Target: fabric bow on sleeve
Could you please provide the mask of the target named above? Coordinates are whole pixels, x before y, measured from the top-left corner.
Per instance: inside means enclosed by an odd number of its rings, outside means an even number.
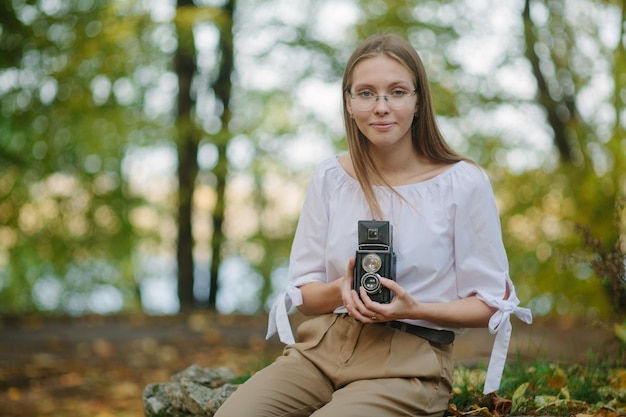
[[[281,341],[286,344],[293,344],[295,341],[291,328],[288,316],[288,313],[292,306],[298,306],[303,303],[301,290],[293,285],[289,284],[286,289],[286,290],[279,295],[274,302],[270,311],[268,323],[268,330],[265,338],[268,339],[277,332]]]
[[[476,296],[491,307],[499,309],[492,316],[489,321],[489,332],[496,335],[487,371],[483,394],[487,394],[496,391],[499,387],[505,364],[512,332],[512,326],[510,320],[512,314],[516,316],[525,323],[532,324],[532,314],[530,309],[519,307],[519,301],[513,289],[512,293],[507,300],[498,299],[492,295],[479,292]]]

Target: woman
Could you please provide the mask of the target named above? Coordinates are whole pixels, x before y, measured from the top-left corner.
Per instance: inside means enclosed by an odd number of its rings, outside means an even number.
[[[218,411],[216,417],[237,416],[440,416],[447,409],[453,374],[452,340],[467,327],[490,327],[493,333],[499,330],[485,388],[486,393],[498,388],[510,336],[510,313],[530,322],[530,311],[520,307],[508,271],[508,265],[492,190],[487,177],[480,167],[449,149],[437,126],[428,82],[422,62],[414,49],[403,38],[389,35],[368,38],[354,52],[347,64],[343,80],[343,106],[349,153],[322,162],[311,179],[293,243],[289,272],[290,283],[284,294],[277,299],[270,314],[268,337],[277,330],[282,341],[288,343],[282,356],[241,386]],[[378,276],[380,284],[394,296],[389,303],[374,302],[360,284],[353,286],[358,220],[388,220],[393,230],[389,237],[396,255],[396,280]],[[296,344],[291,333],[286,311],[294,304],[302,314],[317,316],[298,327]]]

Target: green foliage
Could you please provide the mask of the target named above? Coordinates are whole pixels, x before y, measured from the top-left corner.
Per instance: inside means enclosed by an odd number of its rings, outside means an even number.
[[[607,275],[591,262],[592,270],[600,280],[590,279],[591,273],[580,273],[589,268],[589,258],[602,257],[604,247],[618,247],[624,231],[622,217],[615,223],[612,209],[625,193],[624,153],[618,150],[624,134],[624,125],[618,115],[624,83],[623,77],[616,76],[618,69],[623,66],[624,44],[608,42],[600,34],[605,28],[601,19],[593,19],[595,15],[612,16],[618,24],[612,27],[613,34],[622,38],[624,22],[624,5],[618,7],[610,3],[566,2],[527,2],[530,12],[525,19],[525,33],[526,49],[539,88],[537,101],[546,113],[555,146],[559,151],[561,164],[551,170],[552,181],[545,183],[534,181],[538,188],[545,187],[542,192],[557,198],[550,206],[531,204],[537,209],[534,224],[543,228],[543,239],[534,242],[539,252],[551,257],[556,279],[554,287],[549,289],[544,283],[543,293],[557,298],[555,288],[574,289],[587,296],[586,288],[597,294],[598,288],[607,287],[605,301],[598,298],[589,304],[580,296],[567,295],[563,303],[586,305],[590,315],[613,312],[622,315],[626,313],[620,302],[614,304],[616,292],[624,293],[624,289],[605,286]],[[613,91],[594,97],[594,105],[580,100],[597,82],[598,73],[588,70],[600,62],[606,63],[602,77],[613,77]],[[610,107],[615,116],[604,120],[597,116],[598,105]],[[583,45],[592,38],[597,53],[591,56]],[[549,20],[536,19],[532,12],[538,10],[547,11]],[[623,271],[624,256],[617,254],[611,265],[620,264]],[[512,203],[510,212],[516,212],[524,206]],[[537,276],[543,278],[545,269],[537,269]],[[589,236],[596,236],[595,242],[590,246]],[[586,231],[581,237],[578,228]],[[577,308],[571,313],[578,314]],[[527,181],[533,180],[525,175]]]
[[[483,42],[491,37],[481,5],[463,0],[428,2],[361,0],[353,20],[331,35],[319,23],[330,10],[347,5],[329,1],[300,0],[297,8],[285,14],[266,12],[274,3],[240,0],[234,24],[236,57],[228,129],[220,127],[220,105],[211,102],[211,92],[203,87],[214,82],[219,55],[204,44],[197,57],[196,93],[210,97],[193,116],[200,153],[211,154],[217,145],[231,141],[229,171],[226,203],[224,256],[244,259],[263,280],[260,305],[272,297],[274,279],[286,263],[303,190],[315,159],[345,149],[340,111],[329,113],[326,108],[337,103],[317,103],[319,88],[336,89],[347,56],[359,40],[372,33],[393,32],[406,36],[421,54],[430,77],[437,113],[452,145],[487,168],[497,196],[512,276],[521,299],[539,315],[558,314],[605,317],[612,309],[602,284],[607,278],[591,267],[590,260],[602,258],[599,248],[616,248],[624,231],[623,213],[616,228],[611,211],[626,189],[623,116],[626,57],[623,42],[624,7],[614,2],[533,0],[525,33],[521,6],[507,6],[507,34],[512,34],[486,71],[471,71],[463,61],[468,55],[486,58]],[[0,4],[0,258],[0,312],[37,310],[31,292],[40,278],[59,283],[69,293],[75,293],[68,277],[71,271],[105,262],[117,270],[114,286],[129,299],[137,293],[135,261],[145,253],[171,253],[175,244],[171,230],[175,215],[174,189],[157,200],[131,182],[125,165],[132,150],[145,145],[176,149],[175,96],[171,69],[176,48],[188,48],[198,32],[217,34],[226,23],[218,8],[196,6],[183,8],[171,19],[155,19],[144,9],[146,2],[11,2]],[[216,167],[205,161],[200,167],[195,196],[199,218],[214,211],[215,169],[226,170],[223,161]],[[555,140],[560,126],[544,116],[558,114],[572,159],[561,159]],[[507,73],[531,83],[531,91],[521,94],[500,77]],[[195,230],[197,253],[206,253],[211,230]],[[498,125],[500,114],[513,112],[528,124]],[[601,245],[590,249],[576,227],[585,229]],[[529,50],[536,51],[542,73],[534,73]],[[305,163],[293,157],[316,151]],[[99,286],[105,276],[86,280]],[[539,75],[549,88],[540,89]],[[306,147],[297,155],[295,143]]]
[[[481,393],[485,372],[482,368],[470,369],[462,367],[455,371],[455,383],[451,400],[452,408],[448,411],[455,410],[459,412],[447,415],[459,415],[464,412],[478,411],[475,415],[491,416],[498,406],[505,404],[506,415],[572,415],[580,413],[592,414],[603,408],[623,412],[626,408],[624,393],[624,371],[618,364],[611,368],[601,364],[585,364],[561,365],[553,363],[539,362],[529,365],[517,361],[506,368],[501,387],[496,396],[492,394],[486,396]]]
[[[0,153],[7,162],[0,165],[1,240],[0,245],[0,313],[64,308],[63,303],[52,307],[38,302],[34,293],[40,280],[46,280],[62,300],[84,298],[102,285],[118,289],[126,308],[138,306],[136,282],[131,264],[134,251],[141,235],[129,220],[134,209],[146,204],[129,187],[123,165],[126,147],[154,141],[154,136],[166,134],[166,130],[149,119],[143,111],[145,100],[143,94],[153,85],[140,78],[141,71],[158,64],[149,45],[137,42],[141,35],[153,30],[143,14],[127,14],[120,20],[121,11],[104,2],[89,4],[82,2],[59,3],[57,9],[46,9],[44,4],[29,5],[6,1],[5,11],[0,18],[0,44],[4,49],[0,75],[5,81],[0,94]],[[82,274],[83,280],[72,280],[72,274],[81,268],[99,275]],[[83,311],[88,308],[81,301],[72,311]],[[113,267],[114,273],[103,273]],[[93,265],[109,265],[103,269]]]
[[[599,238],[593,236],[589,225],[578,226],[578,230],[582,236],[585,250],[588,252],[587,259],[582,260],[587,262],[604,287],[608,299],[615,315],[618,317],[626,313],[626,254],[623,240],[619,233],[621,228],[622,216],[624,212],[624,198],[620,198],[615,204],[614,221],[615,228],[618,233],[614,244],[606,248]]]
[[[614,233],[607,222],[599,217],[608,215],[604,207],[611,204],[610,196],[594,193],[595,202],[581,196],[572,187],[573,182],[584,189],[586,183],[594,183],[593,178],[581,178],[577,181],[561,172],[548,172],[544,168],[515,175],[506,172],[498,179],[495,188],[502,218],[503,238],[508,251],[511,270],[522,299],[531,299],[531,306],[536,314],[544,315],[553,313],[566,314],[582,317],[589,315],[606,316],[612,309],[599,281],[594,278],[591,269],[585,266],[584,246],[576,227],[581,222],[592,225],[595,230],[605,226],[604,236]]]

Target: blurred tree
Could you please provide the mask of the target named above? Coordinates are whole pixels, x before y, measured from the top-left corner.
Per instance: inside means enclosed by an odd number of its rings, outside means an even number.
[[[126,145],[150,140],[163,132],[162,127],[149,121],[143,112],[143,92],[151,88],[151,83],[140,79],[140,72],[149,68],[154,55],[153,45],[140,43],[137,35],[148,32],[149,21],[126,10],[100,2],[17,2],[3,2],[0,13],[0,113],[0,154],[5,162],[0,167],[0,309],[5,312],[68,308],[76,312],[88,310],[92,292],[107,291],[114,306],[138,306],[138,290],[131,266],[132,252],[138,236],[129,219],[132,210],[144,203],[130,193],[122,166]],[[95,305],[96,311],[105,307]]]
[[[198,149],[199,135],[194,123],[193,113],[196,94],[192,90],[192,80],[197,70],[195,60],[196,53],[193,32],[194,19],[189,17],[195,7],[192,0],[177,0],[176,28],[178,41],[178,46],[174,59],[175,69],[178,80],[178,93],[176,114],[178,166],[178,216],[177,220],[178,228],[177,251],[178,294],[180,309],[187,310],[195,307],[194,288],[194,274],[192,216],[193,197],[198,169]]]
[[[251,145],[256,139],[249,137],[260,122],[255,118],[247,118],[245,106],[239,106],[239,112],[233,112],[231,103],[235,68],[234,28],[236,7],[234,0],[205,6],[189,1],[178,1],[175,22],[178,45],[174,59],[175,68],[179,86],[176,115],[178,164],[178,234],[177,251],[179,303],[183,310],[205,302],[211,310],[216,308],[223,256],[240,257],[242,242],[228,245],[229,254],[224,248],[227,239],[224,225],[230,206],[226,189],[231,169],[228,153],[236,134],[239,143],[245,141]],[[269,255],[270,246],[276,249],[276,242],[259,230],[255,235],[269,251],[262,264],[273,265],[284,263],[284,259]],[[208,289],[197,283],[196,274],[204,275],[201,267],[195,267],[199,260],[205,260],[208,271]],[[244,96],[239,92],[239,99],[242,103],[253,102],[259,97],[254,93]],[[209,218],[208,233],[198,232],[205,216]],[[257,206],[252,204],[250,218],[258,218]],[[237,116],[235,131],[231,130],[233,113]],[[240,172],[249,177],[249,167],[242,166]],[[266,161],[259,161],[251,155],[250,160],[262,166]],[[263,268],[264,274],[271,275],[273,268]],[[207,155],[213,155],[214,161],[206,164]],[[239,30],[246,30],[249,26],[240,22]],[[208,206],[203,202],[207,195],[212,200]],[[235,219],[230,222],[237,227],[239,221]],[[250,13],[241,12],[242,16],[254,16]],[[242,259],[249,263],[249,258],[244,255]],[[260,7],[251,3],[248,8]],[[253,178],[263,181],[255,173]],[[239,203],[249,205],[250,200]],[[267,4],[259,8],[269,9]],[[251,236],[245,235],[244,240]]]
[[[526,218],[532,222],[544,223],[539,230],[536,253],[549,269],[550,264],[559,274],[553,288],[540,287],[548,294],[568,294],[572,300],[581,299],[567,290],[573,288],[580,289],[581,269],[587,262],[586,251],[593,256],[601,256],[600,248],[619,248],[625,232],[623,223],[615,222],[614,209],[621,210],[619,202],[626,191],[626,160],[624,145],[626,121],[623,114],[626,83],[623,76],[626,63],[624,52],[624,37],[626,1],[536,1],[525,0],[522,14],[524,33],[525,55],[530,63],[537,88],[536,102],[543,112],[561,163],[544,183],[536,180],[544,174],[532,171],[522,176],[521,181],[534,180],[535,190],[527,190],[537,197],[528,199],[530,204],[518,201],[511,208],[512,212],[536,213]],[[619,305],[612,305],[610,309],[622,315],[626,314],[626,292],[622,285],[621,294],[615,294],[615,282],[620,280],[618,273],[616,277],[598,276],[606,290],[608,298]],[[590,245],[589,234],[578,235],[576,225],[601,238]],[[543,275],[550,270],[542,267],[537,273]],[[601,310],[607,310],[607,306],[597,306]],[[619,211],[616,218],[622,219]],[[564,264],[571,268],[563,269]]]
[[[3,255],[2,296],[13,301],[2,304],[9,311],[23,311],[33,308],[65,310],[72,293],[85,298],[90,292],[90,279],[78,280],[76,271],[87,271],[92,262],[111,262],[106,276],[122,271],[124,279],[105,279],[114,288],[130,294],[125,306],[137,305],[137,291],[145,273],[136,270],[146,268],[160,276],[168,272],[152,267],[168,251],[174,208],[171,185],[162,178],[160,184],[147,183],[139,167],[157,148],[171,151],[174,137],[179,152],[180,208],[179,270],[188,280],[181,285],[181,306],[193,304],[193,254],[199,259],[212,252],[210,303],[215,304],[221,256],[241,257],[263,276],[263,298],[271,292],[271,276],[285,264],[297,211],[292,203],[288,214],[281,207],[282,195],[275,179],[289,177],[279,185],[296,196],[308,170],[297,161],[287,166],[283,163],[290,149],[281,144],[327,124],[314,118],[308,104],[297,105],[299,77],[325,78],[310,71],[305,45],[312,40],[290,43],[278,35],[273,45],[286,44],[285,54],[275,54],[272,48],[239,54],[239,59],[260,61],[272,53],[271,59],[297,56],[301,63],[294,75],[274,85],[256,76],[253,65],[238,72],[264,84],[259,90],[237,87],[238,112],[228,110],[234,74],[234,41],[232,37],[234,3],[202,7],[187,2],[174,16],[168,16],[168,7],[150,7],[133,1],[125,2],[55,6],[48,2],[35,5],[17,2],[6,4],[1,35],[7,58],[14,57],[2,74],[8,87],[0,92],[4,114],[0,159],[9,162],[3,166],[3,206],[2,251]],[[84,189],[88,206],[96,196],[102,200],[98,214],[115,226],[114,236],[105,237],[87,222],[87,237],[79,242],[65,229],[56,230],[56,245],[41,237],[46,230],[64,224],[51,213],[45,227],[40,225],[51,202],[33,208],[31,192],[53,187],[38,180],[49,176],[75,187],[64,191],[63,199],[76,201],[77,191]],[[252,179],[257,199],[242,201],[256,229],[243,231],[235,208],[228,210],[227,198],[241,198],[238,190],[229,197],[225,187],[231,163],[226,154],[244,155],[248,163],[235,162],[232,181]],[[251,3],[245,16],[273,19],[272,6]],[[202,206],[211,212],[210,235],[198,228],[205,213],[193,212]],[[265,33],[274,37],[273,29],[290,32],[289,22],[274,20]],[[254,42],[258,34],[243,20],[238,30]],[[224,251],[223,223],[231,216],[227,229],[234,237]],[[33,291],[50,295],[44,307],[33,300]],[[63,48],[48,45],[51,36],[66,36]],[[84,220],[76,213],[64,212],[70,223]],[[35,89],[45,102],[37,104],[28,88]],[[180,89],[171,88],[172,75],[178,76]],[[21,269],[28,265],[30,278],[24,281]],[[40,55],[52,69],[40,70],[41,62]],[[236,143],[232,145],[230,127],[235,126]],[[56,144],[47,139],[55,135],[65,140]],[[212,151],[217,154],[215,162],[206,162]],[[65,27],[54,22],[64,19],[72,22]],[[204,246],[203,237],[212,240],[210,249]],[[67,161],[54,157],[55,152],[66,155]],[[73,246],[80,245],[81,263]],[[88,310],[84,303],[71,311]],[[108,199],[112,196],[120,198],[114,206]],[[215,46],[206,46],[217,33]],[[316,2],[308,2],[308,9],[317,8]],[[205,207],[207,194],[214,203]],[[106,256],[95,256],[100,247]],[[11,80],[24,79],[24,86]],[[323,58],[315,63],[322,68]]]
[[[232,79],[234,70],[234,50],[233,25],[235,14],[236,0],[226,0],[222,8],[223,14],[218,22],[219,34],[218,48],[220,59],[217,71],[214,90],[216,100],[221,108],[220,121],[220,128],[215,137],[214,143],[217,151],[217,162],[214,168],[216,183],[216,205],[213,213],[211,249],[211,260],[209,294],[209,308],[215,310],[219,284],[219,271],[222,259],[222,250],[225,239],[223,227],[225,212],[225,196],[229,165],[227,154],[228,145],[232,137],[230,129],[230,122],[232,117],[231,102]]]
[[[194,113],[197,98],[208,93],[214,101],[215,117],[219,119],[219,128],[216,133],[208,135],[204,141],[213,145],[217,153],[216,162],[211,170],[214,180],[215,203],[211,213],[211,250],[208,294],[204,301],[208,298],[208,308],[215,311],[219,282],[219,275],[225,238],[223,228],[226,204],[225,193],[228,174],[227,148],[232,137],[229,126],[231,115],[230,103],[234,65],[233,25],[235,6],[235,0],[226,1],[221,7],[198,7],[190,0],[178,0],[176,22],[178,41],[178,47],[175,57],[175,67],[179,82],[177,113],[178,145],[178,178],[179,182],[178,197],[178,238],[177,249],[178,271],[178,293],[181,309],[193,308],[196,304],[194,293],[195,271],[194,263],[193,210],[193,202],[199,168],[198,161],[199,144],[203,138],[202,126],[210,116]],[[199,57],[194,44],[198,41],[194,35],[194,29],[199,23],[212,25],[219,40],[213,53],[217,57],[215,67],[210,69],[211,75],[207,85],[200,85],[200,78],[196,61]]]
[[[196,6],[192,0],[178,0],[176,22],[178,40],[178,47],[175,59],[175,65],[179,83],[177,114],[178,140],[178,178],[179,182],[178,197],[178,238],[177,249],[178,271],[178,292],[181,309],[187,309],[196,306],[194,291],[195,274],[193,220],[194,198],[197,188],[199,150],[202,142],[205,147],[210,144],[217,154],[215,164],[209,169],[212,180],[212,188],[215,194],[215,202],[210,213],[211,223],[208,294],[197,294],[200,303],[207,303],[210,309],[215,309],[219,283],[219,275],[225,238],[223,226],[226,205],[225,194],[228,172],[227,148],[232,137],[229,126],[231,116],[230,103],[234,67],[233,28],[235,1],[228,1],[218,7]],[[212,27],[218,42],[210,52],[213,64],[212,68],[199,68],[196,62],[200,57],[195,44],[202,41],[195,33],[200,25]],[[207,130],[216,130],[208,126],[218,118],[218,130],[207,135]],[[213,114],[202,114],[202,108],[212,107]],[[205,101],[197,108],[197,99]],[[208,105],[207,101],[213,101],[212,106]]]

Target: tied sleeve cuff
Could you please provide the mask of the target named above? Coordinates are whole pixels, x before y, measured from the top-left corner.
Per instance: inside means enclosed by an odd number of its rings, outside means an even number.
[[[526,308],[518,307],[519,300],[513,291],[508,300],[497,299],[491,295],[478,292],[477,297],[491,307],[499,309],[491,317],[489,323],[489,332],[496,335],[487,371],[483,394],[487,394],[498,390],[500,384],[505,364],[512,332],[512,326],[510,320],[511,313],[516,316],[525,323],[532,324],[532,314],[530,310]]]
[[[293,285],[288,285],[285,291],[278,295],[271,308],[268,323],[268,330],[266,336],[267,340],[277,332],[279,336],[280,341],[286,344],[293,344],[295,341],[288,317],[288,313],[292,306],[298,306],[303,303],[301,290]]]

